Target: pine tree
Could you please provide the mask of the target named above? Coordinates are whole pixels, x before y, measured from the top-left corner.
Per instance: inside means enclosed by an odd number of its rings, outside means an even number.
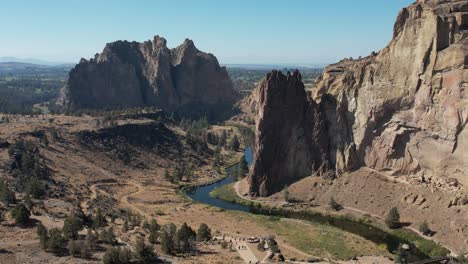
[[[30,212],[26,207],[24,204],[19,204],[13,209],[12,214],[16,224],[19,225],[25,225],[29,222],[30,216]]]
[[[74,214],[73,213],[64,220],[64,224],[62,230],[63,234],[66,239],[75,239],[75,241],[78,237],[78,232],[83,228],[83,224],[80,218],[79,218]]]
[[[148,239],[151,244],[155,244],[157,241],[158,236],[158,232],[159,228],[160,228],[155,219],[152,219],[149,225],[149,235]]]
[[[3,182],[0,182],[0,201],[6,205],[6,206],[10,206],[8,205],[12,204],[16,203],[16,199],[15,194],[14,192],[10,190],[7,184]]]
[[[48,232],[46,227],[40,222],[39,223],[36,228],[36,232],[39,238],[40,242],[41,245],[44,250],[46,247]]]
[[[105,226],[105,217],[102,213],[101,209],[99,208],[98,208],[95,215],[92,220],[92,226],[95,228],[100,228],[104,226]]]
[[[169,254],[173,254],[175,251],[175,243],[177,230],[176,226],[172,223],[168,224],[167,224],[162,227],[162,231],[160,237],[161,249],[164,253]]]
[[[46,246],[47,250],[57,254],[61,252],[63,249],[64,244],[66,241],[62,235],[62,233],[60,229],[56,228],[52,228],[49,232],[49,236],[47,240]]]
[[[196,234],[191,227],[190,227],[185,223],[183,223],[179,230],[177,232],[176,236],[177,240],[178,248],[180,252],[187,252],[191,250],[191,242],[196,236]]]
[[[393,229],[396,228],[400,227],[400,216],[397,208],[395,207],[393,207],[389,212],[385,221],[385,222],[388,227]]]
[[[201,223],[197,231],[196,236],[197,241],[207,241],[211,240],[212,235],[211,234],[211,230],[205,223]]]
[[[145,243],[143,238],[141,237],[137,237],[136,242],[135,249],[135,253],[139,260],[143,261],[147,261],[153,258],[154,254],[153,249]]]

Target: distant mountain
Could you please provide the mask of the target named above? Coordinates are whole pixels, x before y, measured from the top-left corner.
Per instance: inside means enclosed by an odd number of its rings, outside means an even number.
[[[7,62],[12,62],[23,63],[39,65],[52,66],[72,65],[74,65],[74,63],[66,62],[55,62],[37,59],[31,58],[27,58],[7,57],[0,57],[0,63]]]
[[[89,60],[82,59],[70,72],[67,84],[63,89],[59,103],[70,110],[87,109],[115,109],[133,107],[154,106],[169,111],[174,111],[192,116],[196,115],[217,118],[231,111],[234,103],[238,99],[238,95],[225,68],[220,66],[216,57],[212,54],[203,52],[197,49],[192,41],[187,39],[177,48],[169,49],[164,38],[155,36],[153,41],[147,41],[142,43],[123,41],[117,41],[106,45],[102,53]]]

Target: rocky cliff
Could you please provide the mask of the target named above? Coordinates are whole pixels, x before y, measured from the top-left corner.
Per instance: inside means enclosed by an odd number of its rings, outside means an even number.
[[[274,72],[255,92],[253,101],[258,112],[254,166],[249,179],[252,194],[266,196],[298,178],[318,172],[325,173],[317,168],[327,168],[330,173],[340,174],[362,166],[366,166],[395,176],[414,175],[427,182],[441,178],[453,178],[468,186],[468,130],[466,126],[468,119],[468,101],[466,93],[468,86],[468,12],[468,1],[428,0],[419,1],[400,11],[394,27],[393,38],[389,45],[379,52],[358,60],[347,59],[327,67],[317,81],[313,95],[308,97],[302,90],[294,77],[273,77],[279,74]]]
[[[165,110],[198,113],[204,113],[217,115],[231,109],[237,97],[225,68],[220,66],[215,56],[211,54],[199,51],[191,40],[186,39],[183,44],[172,50],[166,47],[166,39],[156,36],[153,41],[139,42],[119,41],[107,44],[102,53],[89,60],[82,59],[70,72],[68,82],[63,89],[58,102],[69,110],[86,109],[109,109],[148,106],[155,106]]]

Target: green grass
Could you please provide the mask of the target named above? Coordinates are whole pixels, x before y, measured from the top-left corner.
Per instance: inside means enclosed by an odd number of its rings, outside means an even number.
[[[431,257],[435,257],[444,256],[450,253],[449,251],[433,241],[424,238],[413,232],[409,230],[401,229],[393,230],[392,229],[391,233],[396,236],[402,239],[406,240],[410,242],[414,245],[423,253]]]
[[[215,189],[211,192],[210,191],[210,196],[229,202],[246,205],[254,206],[256,203],[244,199],[238,196],[234,188],[234,183],[231,183]]]
[[[270,234],[274,234],[281,245],[284,241],[289,245],[311,255],[326,258],[331,257],[338,260],[348,260],[356,256],[367,255],[389,255],[385,248],[383,249],[377,245],[363,238],[328,225],[319,224],[310,222],[270,216],[256,215],[234,212],[229,213],[239,216],[242,215],[242,219],[246,217],[257,224],[265,227],[269,230]]]
[[[368,224],[384,230],[389,233],[409,242],[418,248],[424,254],[431,257],[443,256],[447,255],[449,251],[433,241],[426,239],[411,231],[403,229],[391,230],[384,227],[374,222],[371,217],[367,215],[361,218],[357,219],[349,215],[342,215],[337,217],[348,219],[350,221],[356,221]],[[252,205],[253,202],[243,199],[237,195],[233,187],[233,183],[223,186],[214,190],[210,194],[211,196],[230,202],[247,205]],[[276,222],[281,218],[274,216],[265,216],[269,223]],[[326,248],[326,244],[330,242],[325,238],[320,238],[324,244],[320,248],[333,251],[334,247],[330,248]],[[300,236],[293,241],[297,241],[298,245],[303,244]],[[337,244],[337,248],[346,247],[338,245],[340,244],[339,240],[331,244]],[[336,230],[340,230],[340,232],[347,233],[347,232],[335,227]],[[347,254],[345,250],[344,255],[352,255],[349,251]],[[332,254],[334,255],[339,256],[338,251]],[[381,250],[384,246],[380,246]]]

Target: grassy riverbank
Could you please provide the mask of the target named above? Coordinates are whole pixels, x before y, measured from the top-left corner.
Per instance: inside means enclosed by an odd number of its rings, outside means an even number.
[[[254,202],[246,200],[237,195],[237,194],[234,188],[234,183],[231,183],[215,189],[211,192],[210,191],[210,196],[229,202],[240,204],[248,206],[254,206],[259,204],[260,203],[255,204]]]
[[[435,242],[424,238],[415,233],[410,230],[404,229],[391,230],[382,225],[379,221],[369,221],[368,217],[364,218],[356,218],[352,216],[344,215],[326,215],[320,212],[304,212],[287,210],[275,208],[276,209],[264,207],[256,210],[263,212],[262,213],[275,215],[271,219],[283,217],[295,218],[305,220],[311,223],[328,226],[333,225],[343,225],[344,222],[348,222],[350,226],[355,226],[356,230],[361,229],[360,233],[368,233],[364,230],[368,228],[375,231],[380,230],[376,234],[394,237],[394,240],[404,241],[416,247],[417,251],[419,251],[418,255],[424,255],[428,257],[434,257],[447,255],[449,251]],[[232,183],[213,190],[210,194],[214,197],[230,202],[246,205],[253,205],[253,202],[244,199],[238,196],[234,188],[234,184]],[[307,241],[300,238],[300,234],[289,238],[291,243],[301,248],[306,248],[311,245],[301,246],[301,241]],[[388,245],[382,244],[379,248],[386,248]],[[269,226],[275,229],[281,229],[281,227]],[[369,237],[375,236],[370,230]],[[327,245],[328,242],[323,241],[323,246]],[[393,247],[395,247],[395,242],[392,242]],[[347,232],[340,229],[342,233]],[[269,222],[265,222],[266,226]],[[332,251],[334,249],[327,249]]]

